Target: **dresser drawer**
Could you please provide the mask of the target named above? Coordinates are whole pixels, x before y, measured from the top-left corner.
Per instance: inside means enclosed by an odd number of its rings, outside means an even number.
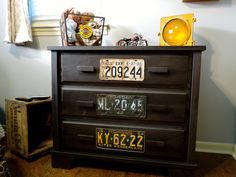
[[[158,87],[183,88],[187,88],[190,81],[191,75],[191,60],[189,55],[156,55],[154,54],[146,56],[147,55],[108,55],[91,55],[87,54],[67,53],[63,53],[61,56],[61,81],[64,82],[97,83],[103,83],[116,84],[123,83],[145,85],[153,86]],[[99,80],[100,64],[100,59],[144,59],[144,71],[140,71],[140,73],[144,73],[144,81],[116,80]],[[116,66],[113,70],[118,72]]]
[[[80,150],[80,152],[87,152],[100,153],[111,154],[122,155],[133,156],[160,157],[185,158],[185,131],[180,127],[147,127],[130,125],[116,122],[107,124],[99,122],[80,122],[64,121],[62,127],[63,125],[62,143],[63,149],[68,150]],[[137,133],[135,136],[135,132],[142,132],[143,139],[141,144],[141,139],[139,139],[132,141],[132,136],[123,134],[119,134],[116,132],[133,132],[133,137],[137,139]],[[97,133],[99,129],[105,130],[106,131]],[[136,146],[143,146],[138,151]],[[130,148],[131,143],[133,147]],[[126,144],[123,147],[122,144]],[[126,139],[128,136],[128,141]]]
[[[62,114],[65,116],[79,116],[86,117],[112,120],[113,119],[120,119],[132,121],[151,122],[159,121],[172,122],[184,122],[186,116],[188,97],[188,93],[184,92],[164,91],[152,89],[142,89],[111,87],[75,86],[63,86],[62,89]]]
[[[52,59],[52,96],[53,136],[52,167],[61,168],[71,168],[74,160],[88,159],[110,163],[115,162],[136,165],[150,165],[151,168],[166,167],[172,176],[193,176],[190,171],[196,166],[195,153],[198,102],[201,64],[201,52],[207,48],[203,46],[140,46],[136,47],[114,46],[69,46],[57,47],[50,47]]]

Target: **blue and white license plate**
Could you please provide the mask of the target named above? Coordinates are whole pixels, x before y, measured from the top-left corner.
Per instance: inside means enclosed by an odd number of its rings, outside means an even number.
[[[106,94],[97,94],[96,97],[96,114],[99,115],[108,116],[112,116],[140,118],[145,118],[146,116],[146,96],[142,95],[124,95]]]
[[[130,81],[143,81],[144,79],[144,59],[100,59],[100,63],[99,78],[101,80],[111,80]]]

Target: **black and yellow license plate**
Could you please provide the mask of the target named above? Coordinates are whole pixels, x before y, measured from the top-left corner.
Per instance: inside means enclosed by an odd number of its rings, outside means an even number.
[[[145,132],[143,131],[129,130],[116,129],[104,128],[96,128],[96,147],[98,148],[110,150],[130,151],[135,152],[139,152],[144,153],[145,151]]]
[[[110,116],[117,116],[128,117],[141,118],[145,118],[146,116],[146,96],[140,95],[124,95],[104,94],[97,94],[96,97],[97,104],[96,109],[96,113],[97,115]]]
[[[144,79],[144,60],[142,59],[100,59],[100,63],[99,78],[101,80],[112,80],[131,81],[143,81]]]

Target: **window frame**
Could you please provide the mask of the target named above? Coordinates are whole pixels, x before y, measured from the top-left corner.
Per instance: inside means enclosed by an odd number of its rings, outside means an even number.
[[[60,17],[56,16],[48,15],[33,16],[32,9],[35,9],[32,7],[34,3],[31,2],[31,0],[29,0],[29,5],[31,22],[32,34],[34,36],[61,36],[60,25]],[[104,27],[103,35],[108,35],[108,30],[110,30],[110,26],[107,24],[105,24]]]
[[[35,19],[37,20],[32,20],[31,24],[32,30],[32,35],[35,36],[60,36],[61,34],[60,30],[59,19],[55,19],[51,20],[50,19],[46,20],[39,20]]]

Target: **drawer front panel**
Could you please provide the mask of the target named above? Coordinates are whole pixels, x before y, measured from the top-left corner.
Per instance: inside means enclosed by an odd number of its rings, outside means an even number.
[[[66,53],[61,56],[62,77],[61,80],[63,82],[67,82],[102,83],[107,83],[114,84],[118,83],[141,84],[146,84],[158,86],[162,87],[181,88],[187,88],[190,76],[191,71],[190,56],[186,55],[152,55],[146,56],[138,55],[120,55],[116,56],[98,55],[82,55],[71,53]],[[109,81],[99,79],[100,61],[103,59],[123,59],[140,59],[144,60],[144,71],[137,71],[136,75],[137,74],[142,75],[143,80],[136,80],[138,81],[128,79],[123,81],[115,80],[107,80]],[[118,64],[110,74],[118,75],[122,73],[113,73],[116,72],[121,72],[122,68],[118,68]],[[132,68],[131,70],[129,74],[132,74]]]
[[[160,157],[164,157],[185,158],[185,143],[184,130],[180,127],[141,127],[130,125],[122,125],[120,122],[119,124],[114,122],[114,124],[94,123],[73,122],[65,121],[63,125],[62,145],[64,149],[69,150],[79,150],[85,152],[96,152],[108,154],[114,154],[114,151],[117,155],[140,156]],[[122,146],[123,141],[122,138],[118,139],[118,135],[110,134],[112,129],[115,132],[123,131],[138,132],[142,132],[144,138],[142,141],[144,142],[142,145],[140,138],[136,141],[140,140],[139,144],[136,146],[144,146],[142,150],[133,150],[127,147],[123,149]],[[97,135],[98,129],[103,129],[109,130],[111,131],[104,135],[102,134]],[[101,141],[106,141],[111,143],[105,148],[98,147],[98,143],[106,143]],[[111,146],[115,144],[120,148],[108,147]],[[106,137],[102,140],[100,136]],[[136,142],[129,142],[134,144]],[[130,147],[130,145],[125,144]],[[129,140],[132,141],[132,139]]]
[[[87,86],[89,87],[79,86],[75,87],[69,86],[63,86],[62,89],[62,114],[72,116],[80,116],[94,118],[96,117],[100,119],[120,119],[124,120],[148,122],[148,123],[157,121],[176,122],[185,122],[188,94],[185,92],[169,92],[161,91],[150,89],[139,89],[125,88],[127,89],[121,88],[95,87]]]

